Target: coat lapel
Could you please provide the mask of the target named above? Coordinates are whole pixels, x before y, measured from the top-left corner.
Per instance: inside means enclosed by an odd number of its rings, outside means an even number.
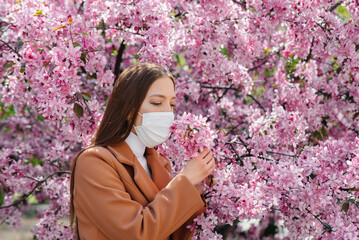
[[[161,162],[157,152],[152,148],[146,148],[146,157],[149,168],[151,170],[152,176],[153,181],[159,190],[160,190],[168,185],[167,184],[171,181],[172,178],[170,173],[165,169],[164,164],[165,163]]]
[[[125,141],[124,141],[119,144],[112,146],[108,146],[109,149],[113,151],[118,161],[124,164],[131,165],[134,169],[134,177],[133,179],[139,189],[148,200],[150,202],[153,200],[158,192],[158,188],[144,169],[131,149]]]

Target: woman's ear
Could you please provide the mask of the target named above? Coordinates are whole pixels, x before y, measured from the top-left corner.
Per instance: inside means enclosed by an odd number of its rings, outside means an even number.
[[[135,111],[135,107],[134,109],[133,107],[129,114],[127,118],[127,119],[130,123],[131,121],[134,117],[135,113],[134,115]]]
[[[127,118],[128,122],[132,122],[131,121],[133,118],[133,111],[131,111],[128,116]]]

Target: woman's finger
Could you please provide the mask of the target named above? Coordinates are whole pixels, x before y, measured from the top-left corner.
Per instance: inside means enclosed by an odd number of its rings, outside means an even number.
[[[207,149],[207,153],[201,158],[203,159],[205,158],[212,152]]]
[[[209,153],[204,157],[202,158],[204,159],[208,159],[213,157],[213,155],[211,151],[209,151]]]
[[[208,164],[213,160],[215,159],[212,157],[207,161],[207,165]]]

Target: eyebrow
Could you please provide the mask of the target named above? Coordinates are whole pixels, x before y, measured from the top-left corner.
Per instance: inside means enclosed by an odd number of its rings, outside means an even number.
[[[154,94],[150,96],[150,98],[153,97],[158,97],[165,98],[167,97],[161,94]],[[174,99],[177,97],[173,97],[170,99]]]

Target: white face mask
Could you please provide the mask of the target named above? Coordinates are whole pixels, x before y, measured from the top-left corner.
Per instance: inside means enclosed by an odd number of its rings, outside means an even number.
[[[170,127],[174,121],[174,116],[173,112],[150,112],[148,113],[144,113],[143,115],[139,113],[142,117],[142,125],[138,126],[134,126],[137,135],[144,145],[151,148],[157,145],[161,144],[167,140],[170,134]]]

